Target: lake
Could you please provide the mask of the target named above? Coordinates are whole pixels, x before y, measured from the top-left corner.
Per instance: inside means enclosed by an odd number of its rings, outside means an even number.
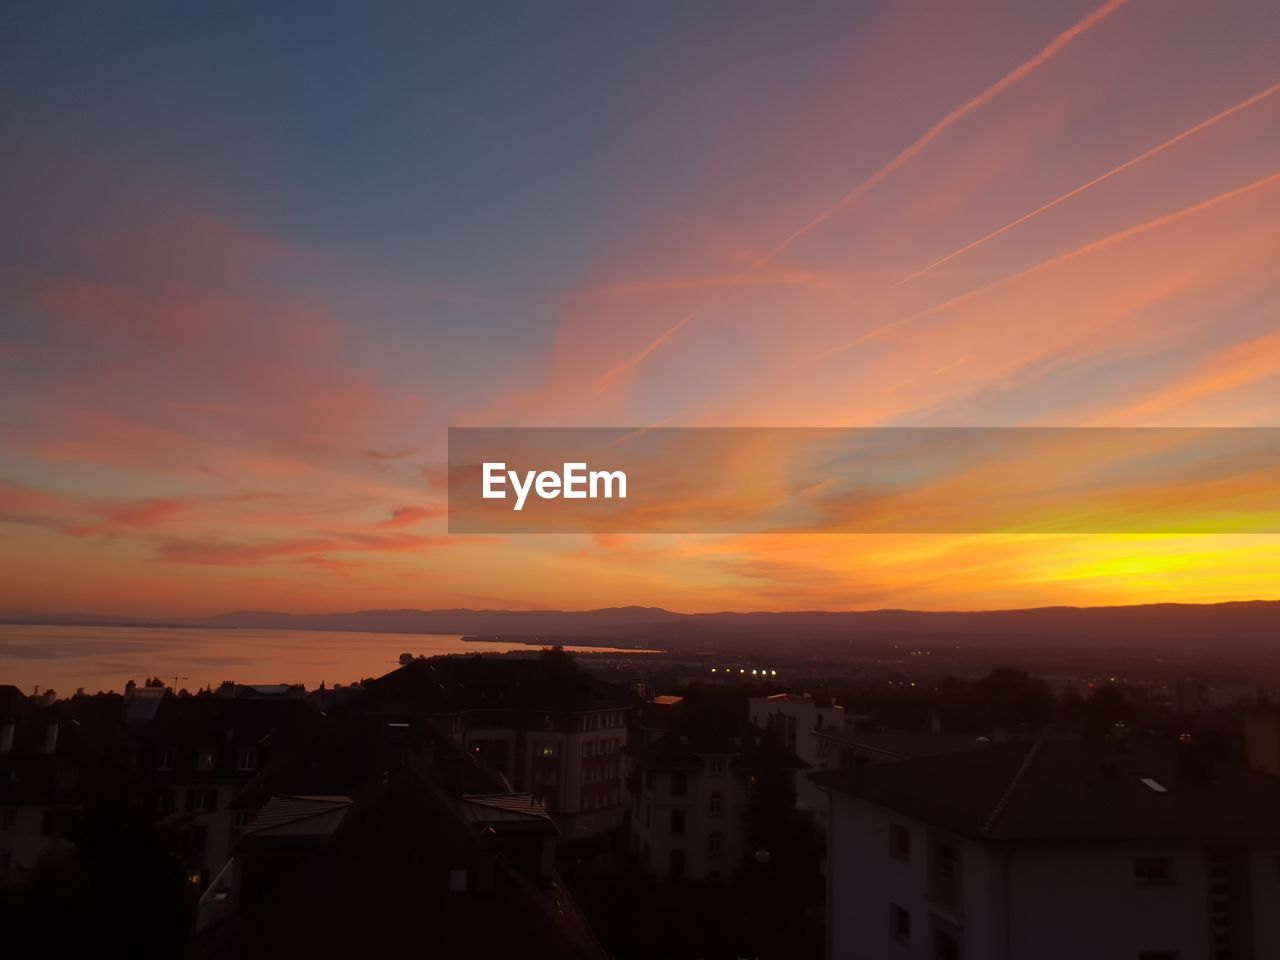
[[[81,688],[90,693],[106,690],[122,691],[126,681],[155,676],[193,691],[201,687],[216,687],[223,679],[244,683],[301,683],[312,689],[322,682],[347,684],[394,670],[400,653],[431,655],[484,652],[535,651],[535,646],[501,641],[467,642],[457,635],[169,627],[36,626],[0,624],[0,683],[13,684],[29,695],[35,685],[54,688],[60,697]],[[599,647],[566,645],[567,650],[582,653],[613,652],[640,653]]]

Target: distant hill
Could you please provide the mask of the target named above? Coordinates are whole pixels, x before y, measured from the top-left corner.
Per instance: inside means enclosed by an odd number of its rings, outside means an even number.
[[[326,614],[296,614],[243,610],[204,620],[210,626],[275,629],[308,629],[407,633],[438,633],[514,637],[545,636],[635,639],[660,636],[665,640],[721,640],[735,636],[759,638],[831,638],[884,633],[982,635],[1162,638],[1280,642],[1280,601],[1248,601],[1216,604],[1160,604],[1102,607],[1060,607],[968,612],[930,612],[905,610],[718,613],[681,614],[654,607],[623,607],[584,611],[434,610],[373,610]]]

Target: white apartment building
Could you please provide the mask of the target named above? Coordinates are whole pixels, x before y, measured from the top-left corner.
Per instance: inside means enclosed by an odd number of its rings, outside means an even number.
[[[1210,766],[1181,744],[1136,744],[1064,739],[1027,741],[825,773],[817,778],[830,793],[828,829],[828,949],[833,960],[1259,960],[1280,955],[1280,780],[1243,767]]]

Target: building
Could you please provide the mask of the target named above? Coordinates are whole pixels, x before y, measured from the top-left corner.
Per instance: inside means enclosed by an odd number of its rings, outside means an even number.
[[[151,792],[162,825],[177,835],[189,883],[202,891],[227,859],[234,842],[250,823],[256,807],[242,803],[241,793],[272,764],[286,760],[290,741],[308,737],[325,719],[311,703],[293,696],[253,696],[249,687],[237,688],[237,695],[175,696],[161,687],[133,688],[124,699],[124,717],[132,763],[140,785]]]
[[[773,725],[778,730],[784,746],[798,756],[813,770],[824,770],[831,766],[827,740],[822,734],[832,731],[842,732],[846,721],[844,708],[833,702],[819,703],[809,694],[780,693],[771,696],[750,698],[749,715],[751,723],[763,730]],[[825,818],[825,795],[806,777],[801,777],[797,784],[797,804],[800,809],[814,812],[820,820]]]
[[[828,946],[832,958],[927,958],[937,960],[1247,960],[1280,956],[1280,868],[1280,779],[1208,756],[1199,744],[1126,740],[1036,739],[820,773],[814,778],[831,794],[828,827]]]
[[[429,762],[409,761],[355,800],[348,796],[276,795],[261,808],[199,905],[198,933],[188,952],[194,958],[310,956],[364,956],[371,952],[400,956],[496,957],[518,956],[541,960],[603,960],[606,954],[555,874],[553,852],[557,830],[543,807],[528,795],[460,793],[446,782],[438,756]],[[467,767],[460,747],[448,759]],[[480,776],[480,765],[471,759],[472,776]]]
[[[370,683],[355,705],[385,717],[428,718],[436,729],[449,733],[485,764],[503,775],[510,790],[539,796],[566,839],[587,839],[622,826],[626,805],[623,761],[631,699],[625,687],[605,682],[577,669],[567,657],[549,655],[527,658],[474,655],[414,660]]]
[[[793,752],[782,747],[765,731],[744,719],[741,702],[711,705],[695,704],[672,697],[661,697],[643,708],[633,759],[630,835],[633,848],[658,877],[727,878],[749,854],[745,815],[750,798],[752,778],[768,765],[785,774],[794,786],[796,772],[806,766]]]
[[[79,790],[86,756],[86,734],[71,703],[46,706],[43,700],[28,698],[12,685],[0,685],[0,888],[24,885],[45,856],[71,849],[83,813]]]

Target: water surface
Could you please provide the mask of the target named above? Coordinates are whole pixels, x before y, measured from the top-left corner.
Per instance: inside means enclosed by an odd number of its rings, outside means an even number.
[[[457,635],[254,629],[217,629],[178,627],[0,625],[0,683],[13,684],[29,695],[36,684],[65,696],[82,687],[88,693],[121,689],[130,678],[140,683],[150,675],[193,691],[229,680],[244,683],[303,683],[310,689],[320,684],[349,683],[393,670],[401,653],[428,655],[483,652],[532,651],[537,647],[505,641],[467,642]],[[565,645],[573,652],[618,652],[609,648]]]

